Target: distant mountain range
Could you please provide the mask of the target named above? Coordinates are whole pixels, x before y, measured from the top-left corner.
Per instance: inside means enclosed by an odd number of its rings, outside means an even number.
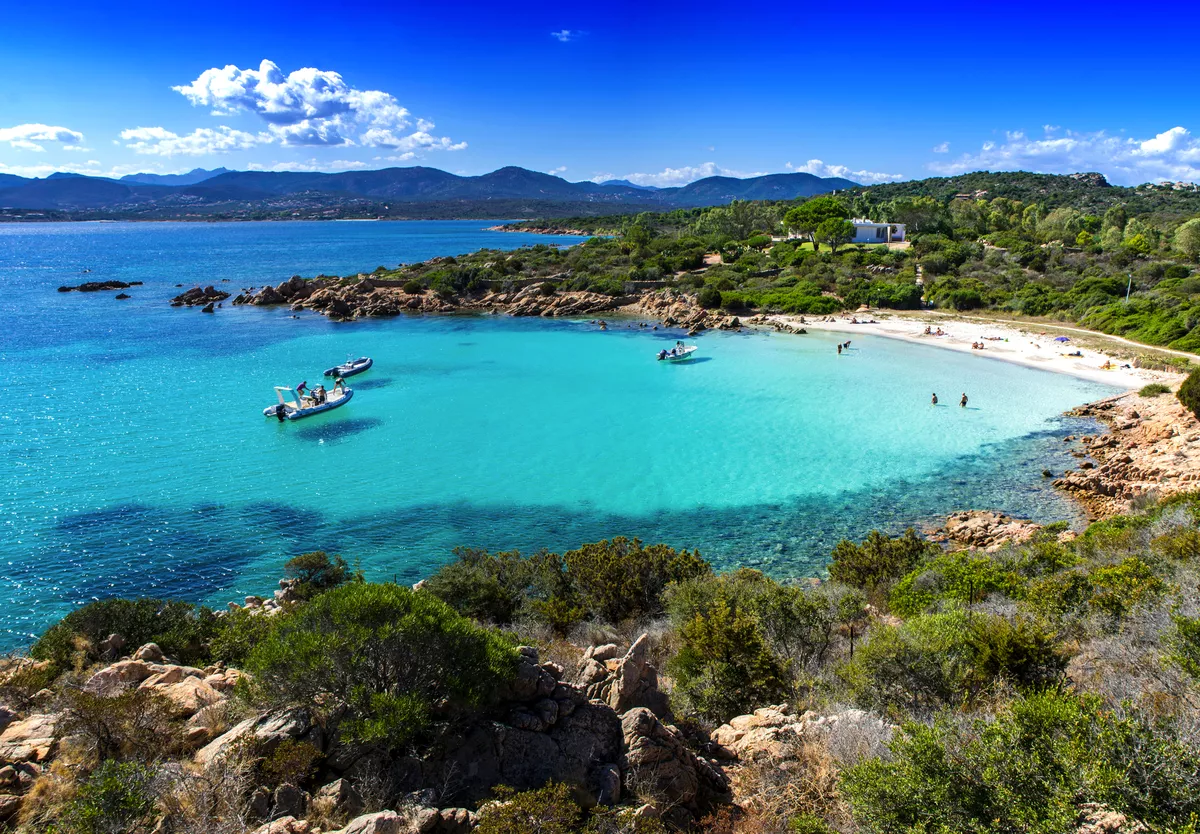
[[[198,168],[184,174],[175,174],[163,175],[148,173],[140,173],[127,175],[120,178],[121,182],[140,184],[180,186],[187,185],[193,185],[229,172],[229,169],[223,167],[209,170]]]
[[[680,187],[656,188],[618,181],[602,183],[566,181],[560,177],[511,166],[480,176],[460,176],[433,168],[411,167],[337,173],[265,172],[197,169],[181,175],[132,174],[119,180],[58,173],[41,180],[0,175],[0,220],[42,211],[69,218],[126,217],[133,219],[179,219],[386,216],[390,217],[503,217],[605,214],[719,205],[735,200],[792,199],[860,186],[843,178],[822,178],[806,173],[777,174],[751,178],[709,177]]]

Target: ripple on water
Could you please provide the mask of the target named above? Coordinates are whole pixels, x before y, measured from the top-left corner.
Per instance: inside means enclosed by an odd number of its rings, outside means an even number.
[[[294,434],[303,441],[322,443],[335,443],[382,426],[384,421],[378,418],[348,418],[317,425],[308,425],[297,429]]]

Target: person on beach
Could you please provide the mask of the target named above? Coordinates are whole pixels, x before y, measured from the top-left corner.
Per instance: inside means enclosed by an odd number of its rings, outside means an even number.
[[[962,395],[960,402],[960,407],[964,408],[967,406],[968,400],[967,394],[964,392]]]
[[[931,404],[935,406],[938,405],[938,398],[936,393],[935,391],[932,395],[932,397]]]

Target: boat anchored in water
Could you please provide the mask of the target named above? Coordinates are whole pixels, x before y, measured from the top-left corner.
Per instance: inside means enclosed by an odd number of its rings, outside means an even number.
[[[353,395],[353,390],[339,383],[335,385],[332,391],[326,392],[323,386],[319,386],[306,395],[293,388],[276,386],[274,390],[278,400],[277,404],[266,407],[263,411],[264,416],[277,418],[280,422],[300,419],[340,407],[350,400]]]
[[[324,371],[324,376],[331,377],[349,377],[363,372],[369,369],[373,364],[373,360],[369,357],[359,357],[328,369]]]
[[[674,348],[669,350],[663,349],[658,352],[657,357],[658,361],[677,362],[681,362],[691,359],[698,347],[694,345],[686,345],[679,340]]]

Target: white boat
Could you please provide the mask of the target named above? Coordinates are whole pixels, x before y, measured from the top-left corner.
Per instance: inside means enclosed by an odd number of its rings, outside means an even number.
[[[373,364],[373,360],[368,357],[361,357],[328,369],[324,371],[324,376],[331,377],[349,377],[363,372],[369,369]]]
[[[300,419],[340,407],[350,400],[353,395],[353,390],[349,388],[335,389],[327,393],[323,402],[318,403],[312,395],[300,395],[292,388],[276,386],[275,390],[278,402],[263,409],[264,416],[277,418],[280,422]]]
[[[698,346],[693,345],[682,345],[669,350],[661,350],[657,355],[658,361],[679,362],[686,361],[692,358]]]

